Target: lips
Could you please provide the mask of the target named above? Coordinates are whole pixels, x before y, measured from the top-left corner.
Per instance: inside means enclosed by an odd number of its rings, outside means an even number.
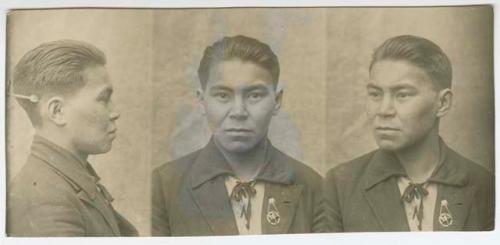
[[[228,128],[230,129],[226,129],[225,131],[232,132],[252,132],[252,130],[243,128]]]
[[[379,127],[381,126],[374,128],[378,131],[401,131],[397,128],[389,127]]]

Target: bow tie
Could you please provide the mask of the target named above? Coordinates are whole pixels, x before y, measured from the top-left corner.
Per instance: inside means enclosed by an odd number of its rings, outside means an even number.
[[[410,182],[408,186],[406,188],[402,196],[402,200],[410,203],[414,200],[419,198],[420,202],[419,206],[414,209],[413,217],[417,217],[419,223],[418,224],[418,229],[422,231],[423,209],[424,209],[423,204],[423,198],[428,195],[428,191],[426,190],[424,186],[426,183],[415,184],[415,183]]]
[[[246,197],[247,201],[243,206],[240,216],[244,216],[246,220],[246,228],[248,229],[250,228],[251,208],[251,198],[256,195],[256,191],[254,187],[255,183],[255,181],[243,182],[237,181],[236,185],[233,189],[231,193],[231,199],[237,202],[243,201],[242,200]]]

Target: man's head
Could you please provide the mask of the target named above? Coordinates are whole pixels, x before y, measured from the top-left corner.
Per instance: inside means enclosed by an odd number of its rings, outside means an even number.
[[[452,79],[452,68],[451,63],[446,55],[439,46],[428,40],[420,37],[407,35],[390,38],[375,50],[369,69],[370,75],[367,90],[368,94],[367,109],[368,115],[372,123],[375,139],[381,149],[397,151],[405,149],[425,140],[429,135],[438,133],[439,119],[445,115],[451,107],[452,99],[451,87]]]
[[[24,55],[15,68],[12,87],[12,95],[16,97],[20,104],[27,113],[33,125],[37,131],[60,138],[58,141],[66,143],[65,147],[82,154],[94,154],[108,152],[111,147],[111,143],[115,136],[116,127],[114,121],[120,116],[112,109],[111,96],[113,89],[105,68],[106,58],[102,51],[90,44],[83,42],[71,40],[61,40],[42,44]],[[37,98],[31,101],[25,97]]]
[[[198,71],[201,87],[197,92],[202,111],[206,115],[216,143],[226,151],[236,153],[244,153],[250,151],[266,138],[271,118],[277,113],[281,105],[282,90],[276,91],[279,77],[279,64],[277,56],[273,53],[269,46],[255,39],[243,36],[225,37],[206,48]]]

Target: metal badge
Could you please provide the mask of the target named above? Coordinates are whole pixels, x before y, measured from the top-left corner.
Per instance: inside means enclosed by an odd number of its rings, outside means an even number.
[[[440,213],[438,219],[439,222],[441,226],[446,227],[448,227],[452,225],[453,223],[453,217],[449,209],[448,208],[448,204],[447,200],[442,200],[441,202]]]
[[[272,225],[276,225],[279,224],[280,220],[280,215],[275,203],[275,199],[271,197],[271,198],[268,199],[267,213],[266,216],[267,221]]]

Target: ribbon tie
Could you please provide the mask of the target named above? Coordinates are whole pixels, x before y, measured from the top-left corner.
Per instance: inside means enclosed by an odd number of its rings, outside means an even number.
[[[415,184],[415,183],[410,182],[408,186],[406,188],[402,196],[402,200],[408,202],[406,203],[411,203],[412,201],[416,199],[420,199],[420,204],[414,209],[413,218],[417,217],[418,221],[418,228],[421,232],[422,228],[423,212],[424,207],[423,206],[423,198],[428,195],[428,191],[426,190],[424,186],[426,183]]]
[[[237,181],[237,183],[233,189],[231,193],[231,199],[237,202],[240,202],[246,198],[246,203],[243,203],[243,207],[241,211],[240,217],[244,216],[246,220],[246,228],[248,229],[250,228],[251,206],[251,198],[256,195],[256,191],[254,187],[255,183],[255,181],[243,182]]]

